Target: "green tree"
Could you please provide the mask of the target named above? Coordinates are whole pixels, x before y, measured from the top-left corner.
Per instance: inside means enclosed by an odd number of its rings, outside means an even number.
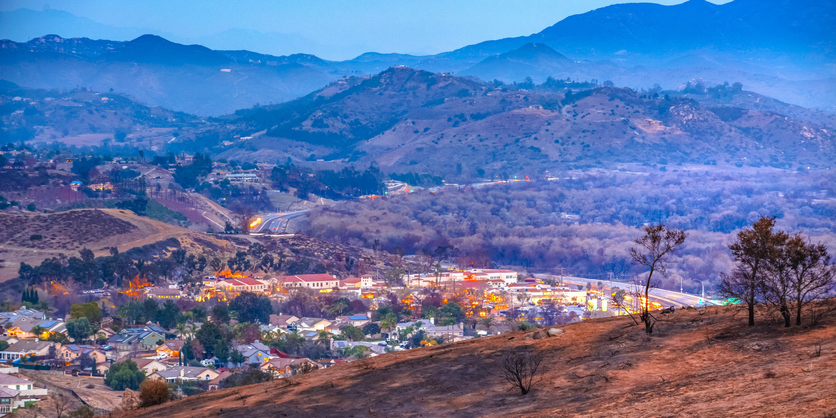
[[[86,317],[80,318],[73,318],[67,321],[66,326],[68,335],[78,343],[88,338],[95,331]]]
[[[261,323],[265,324],[269,323],[269,317],[273,312],[272,305],[269,299],[266,295],[261,295],[249,292],[242,292],[239,296],[232,300],[229,306],[229,310],[237,312],[239,322]]]
[[[211,316],[213,321],[217,324],[225,324],[230,322],[229,306],[225,305],[217,305],[213,307]]]
[[[200,341],[207,353],[207,356],[211,357],[214,353],[214,348],[217,343],[222,337],[220,328],[215,323],[207,321],[203,323],[201,327],[196,334],[196,338]]]
[[[116,391],[123,391],[129,388],[133,390],[138,390],[140,385],[145,379],[145,372],[137,368],[137,364],[129,359],[125,361],[113,363],[108,371],[105,375],[104,381],[107,386]]]
[[[179,308],[173,301],[169,300],[164,303],[161,309],[157,310],[156,319],[160,326],[166,329],[170,329],[175,326],[177,321],[177,317],[180,312]]]
[[[364,331],[357,327],[352,325],[348,325],[342,328],[341,327],[341,332],[342,336],[351,341],[360,341],[364,339],[365,335]]]
[[[70,312],[71,318],[87,318],[90,322],[97,323],[101,322],[102,318],[101,310],[97,302],[89,302],[87,303],[83,303],[75,304],[71,305]]]
[[[380,329],[390,331],[396,327],[397,323],[397,318],[394,313],[387,313],[380,321]]]
[[[378,334],[382,331],[379,325],[374,323],[367,323],[369,324],[364,325],[362,329],[365,335],[373,335]]]
[[[233,364],[235,365],[239,365],[243,364],[246,360],[246,359],[240,351],[236,349],[233,349],[230,355],[230,359]]]

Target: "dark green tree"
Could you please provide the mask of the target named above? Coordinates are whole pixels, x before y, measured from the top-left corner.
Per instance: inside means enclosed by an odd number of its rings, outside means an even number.
[[[273,312],[272,305],[267,296],[248,292],[242,292],[239,296],[232,300],[229,306],[229,310],[237,312],[239,322],[247,322],[254,323],[258,322],[264,324],[269,323],[269,317]]]
[[[133,390],[138,390],[140,385],[145,379],[145,372],[137,368],[137,364],[129,359],[125,361],[113,363],[108,371],[105,375],[104,381],[107,386],[116,391],[123,391],[129,388]]]

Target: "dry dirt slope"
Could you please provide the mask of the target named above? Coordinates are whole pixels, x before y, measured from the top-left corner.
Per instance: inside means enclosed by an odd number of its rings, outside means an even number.
[[[222,417],[423,416],[691,416],[794,416],[817,417],[836,412],[836,322],[832,316],[821,327],[784,329],[775,325],[746,328],[744,315],[735,314],[734,308],[716,307],[701,315],[695,310],[679,311],[658,325],[659,333],[648,340],[639,327],[630,326],[627,318],[596,320],[565,326],[563,336],[537,340],[527,339],[522,332],[391,354],[339,366],[290,379],[208,393],[133,413],[138,417]],[[524,346],[536,347],[544,353],[542,381],[525,397],[514,391],[500,378],[498,362],[503,352]],[[821,356],[814,355],[814,345],[821,343]]]
[[[62,253],[68,256],[77,256],[80,249],[87,248],[93,250],[96,256],[104,255],[114,246],[123,252],[132,248],[155,243],[170,238],[177,238],[183,247],[225,247],[229,244],[206,235],[137,215],[128,210],[110,209],[80,209],[50,214],[28,213],[14,214],[0,213],[0,278],[0,282],[16,277],[20,263],[37,264],[47,258],[57,256]],[[42,239],[32,240],[32,235],[40,235]]]

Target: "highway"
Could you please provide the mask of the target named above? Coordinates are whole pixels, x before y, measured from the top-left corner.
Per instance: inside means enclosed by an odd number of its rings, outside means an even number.
[[[681,307],[686,306],[694,306],[713,305],[720,304],[709,299],[702,300],[701,296],[660,289],[650,289],[650,301],[657,301],[666,307],[671,306]],[[588,283],[596,284],[601,281],[607,287],[619,287],[628,291],[632,284],[621,282],[582,278],[578,277],[564,276],[563,281],[566,283],[585,286]],[[540,277],[545,275],[534,275]]]
[[[283,212],[261,215],[261,222],[255,226],[252,232],[268,234],[283,234],[288,233],[287,229],[289,221],[305,214],[309,210],[299,210],[301,211]]]

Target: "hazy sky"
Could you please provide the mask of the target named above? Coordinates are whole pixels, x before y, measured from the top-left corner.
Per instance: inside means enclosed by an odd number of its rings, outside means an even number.
[[[281,0],[262,1],[246,0],[54,0],[47,1],[1,0],[0,11],[9,11],[21,8],[40,10],[47,8],[58,9],[111,26],[149,29],[182,37],[196,38],[221,32],[232,28],[299,35],[318,44],[345,49],[349,55],[359,51],[394,52],[425,54],[447,51],[486,40],[536,33],[566,17],[619,2],[612,0],[414,0],[301,0],[297,1]],[[655,0],[660,4],[679,4],[683,0]],[[713,0],[719,4],[729,0]]]

